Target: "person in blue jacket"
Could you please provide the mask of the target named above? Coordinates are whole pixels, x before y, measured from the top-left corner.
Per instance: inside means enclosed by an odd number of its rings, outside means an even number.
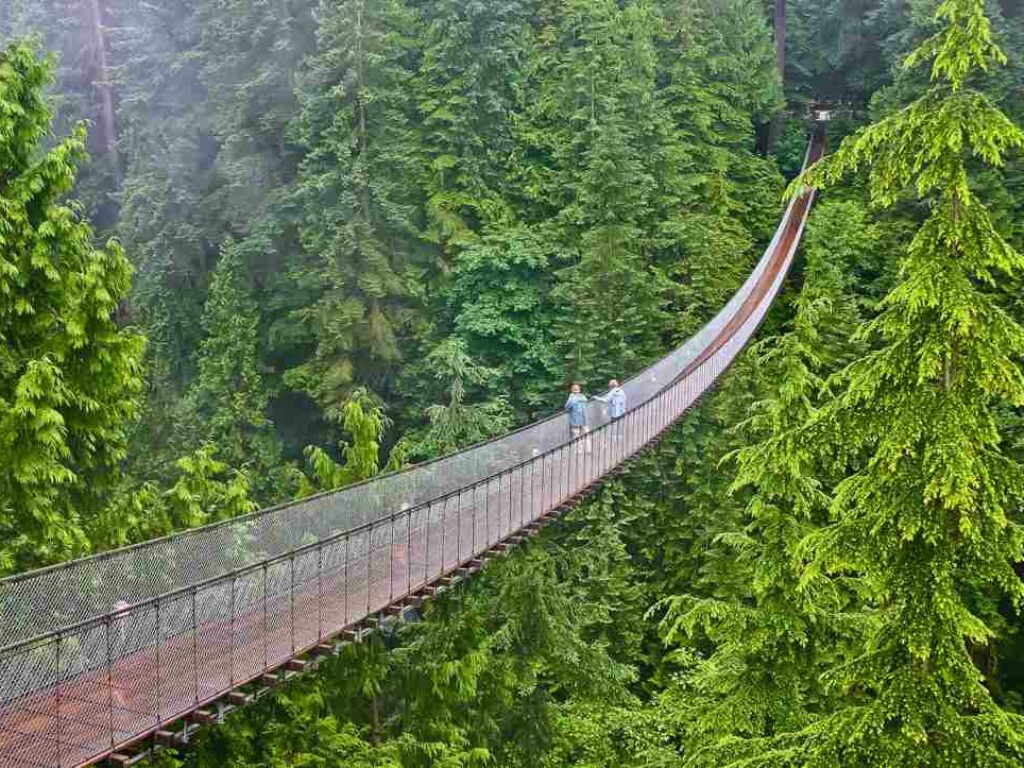
[[[565,405],[565,409],[568,414],[571,437],[575,438],[581,436],[587,430],[586,411],[586,405],[588,398],[582,392],[580,384],[574,382],[571,386],[570,394]]]

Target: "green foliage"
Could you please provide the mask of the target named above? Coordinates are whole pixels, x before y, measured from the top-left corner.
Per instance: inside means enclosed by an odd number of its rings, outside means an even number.
[[[364,389],[356,389],[341,408],[340,425],[352,439],[351,443],[341,442],[342,463],[338,463],[322,448],[310,445],[305,452],[309,472],[296,472],[299,499],[320,492],[333,490],[376,476],[380,471],[383,435],[389,423],[379,402]],[[386,469],[396,469],[402,462],[402,449],[394,449]]]
[[[857,654],[829,670],[827,681],[843,699],[805,728],[770,741],[728,744],[719,755],[719,765],[731,760],[749,765],[1011,766],[1024,758],[1022,721],[995,704],[970,651],[992,641],[993,629],[975,595],[1002,596],[1020,609],[1024,588],[1011,566],[1020,559],[1024,535],[1010,516],[1022,497],[1021,468],[1001,451],[994,417],[997,406],[1024,400],[1024,380],[1018,364],[1024,345],[1024,330],[1008,315],[990,288],[1001,276],[1021,271],[1024,261],[994,229],[989,213],[971,188],[969,158],[999,167],[1007,151],[1024,146],[1024,136],[971,81],[980,71],[1003,57],[992,41],[982,3],[971,0],[945,0],[936,13],[939,29],[907,59],[907,67],[931,64],[931,84],[920,98],[847,140],[837,153],[807,175],[811,183],[831,185],[850,172],[869,169],[868,187],[873,204],[887,208],[910,193],[926,203],[925,218],[906,249],[897,283],[861,336],[879,345],[844,371],[832,385],[841,391],[816,419],[817,440],[834,445],[838,464],[851,473],[836,486],[831,512],[834,522],[805,542],[811,562],[802,583],[824,575],[861,577],[864,642]]]
[[[83,527],[97,513],[125,455],[127,424],[135,415],[141,384],[142,337],[118,327],[113,317],[130,284],[131,268],[116,242],[96,249],[91,229],[71,206],[60,202],[73,185],[76,162],[83,154],[84,130],[44,152],[40,145],[50,126],[50,113],[41,96],[50,71],[29,44],[16,44],[0,54],[0,156],[3,168],[0,195],[0,451],[0,527],[4,543],[0,551],[0,572],[45,563],[85,551]]]
[[[467,390],[484,387],[498,376],[498,372],[476,364],[469,356],[466,343],[462,338],[452,337],[434,348],[425,361],[426,372],[447,385],[447,402],[428,406],[426,413],[430,424],[421,434],[407,433],[402,440],[405,455],[411,458],[428,459],[451,453],[508,431],[513,425],[508,400],[501,396],[481,402],[466,402]]]
[[[321,52],[311,63],[296,132],[305,151],[298,193],[302,210],[302,238],[306,250],[315,256],[320,294],[315,304],[297,313],[312,330],[317,348],[311,360],[291,373],[289,382],[309,390],[331,417],[350,390],[361,384],[383,392],[401,359],[399,336],[408,318],[407,255],[397,242],[416,227],[409,179],[416,173],[413,147],[404,143],[411,116],[409,98],[399,90],[411,74],[404,68],[405,26],[415,23],[411,13],[390,2],[355,0],[325,6],[317,33]]]
[[[124,478],[121,487],[112,494],[108,504],[89,526],[88,535],[94,549],[105,550],[128,545],[184,529],[196,527],[255,511],[258,505],[252,500],[250,480],[246,474],[233,470],[226,464],[216,459],[214,446],[207,445],[176,461],[172,484],[163,491],[155,482],[146,482],[133,487],[130,478]]]
[[[546,383],[558,376],[561,364],[553,344],[555,309],[551,293],[553,278],[550,267],[555,258],[554,249],[539,230],[520,225],[482,236],[476,243],[461,250],[455,258],[449,300],[455,306],[453,325],[458,337],[465,340],[468,352],[479,364],[500,372],[501,388],[514,404],[531,416],[546,400]]]
[[[269,398],[259,360],[259,315],[240,247],[229,242],[224,249],[211,285],[203,317],[203,324],[206,335],[198,350],[198,374],[189,395],[210,439],[217,445],[219,456],[233,466],[251,465],[255,476],[261,478],[259,490],[264,498],[275,498],[275,473],[280,471],[282,462],[280,444],[266,416]]]
[[[788,332],[755,346],[750,352],[757,355],[756,376],[763,397],[749,406],[749,416],[733,428],[744,444],[723,460],[738,466],[731,494],[748,494],[742,527],[719,525],[712,546],[722,552],[730,573],[727,581],[716,574],[712,596],[689,595],[667,599],[663,629],[666,643],[684,646],[679,658],[688,668],[678,682],[677,699],[688,701],[681,723],[695,765],[717,765],[721,758],[716,746],[723,738],[767,736],[800,728],[832,702],[818,676],[849,647],[853,623],[844,615],[853,601],[849,587],[830,584],[824,577],[804,578],[800,550],[803,540],[821,525],[830,502],[827,474],[819,454],[802,427],[819,412],[823,375],[840,365],[860,319],[847,289],[846,272],[872,240],[863,228],[863,211],[851,203],[824,204],[817,212],[807,240],[804,282]],[[714,649],[704,658],[700,651],[694,640]]]

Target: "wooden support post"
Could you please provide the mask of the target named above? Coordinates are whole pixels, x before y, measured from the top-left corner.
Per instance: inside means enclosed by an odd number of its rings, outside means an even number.
[[[183,744],[185,740],[183,733],[164,730],[158,730],[154,735],[155,742],[162,746],[172,747]]]

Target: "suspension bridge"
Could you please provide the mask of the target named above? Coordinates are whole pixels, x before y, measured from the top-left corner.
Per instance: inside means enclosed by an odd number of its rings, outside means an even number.
[[[563,413],[465,451],[328,494],[0,581],[0,768],[78,768],[104,761],[126,766],[144,757],[150,746],[185,744],[196,728],[219,719],[392,617],[399,617],[540,529],[550,517],[657,439],[707,392],[753,336],[783,285],[815,198],[813,189],[790,200],[775,235],[745,283],[720,312],[690,340],[624,384],[630,409],[612,422],[600,401],[588,403],[589,433],[573,439]],[[823,139],[815,132],[805,162],[814,162],[822,152]]]

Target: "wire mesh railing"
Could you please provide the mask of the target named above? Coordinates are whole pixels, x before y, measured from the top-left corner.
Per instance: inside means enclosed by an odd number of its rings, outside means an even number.
[[[811,192],[793,200],[763,258],[728,305],[690,341],[625,384],[630,410],[613,421],[599,402],[588,405],[589,432],[572,439],[564,414],[461,453],[348,489],[205,528],[0,582],[0,766],[14,768],[65,768],[89,764],[249,682],[475,558],[572,497],[643,448],[687,410],[713,384],[753,334],[783,283],[814,197]]]

